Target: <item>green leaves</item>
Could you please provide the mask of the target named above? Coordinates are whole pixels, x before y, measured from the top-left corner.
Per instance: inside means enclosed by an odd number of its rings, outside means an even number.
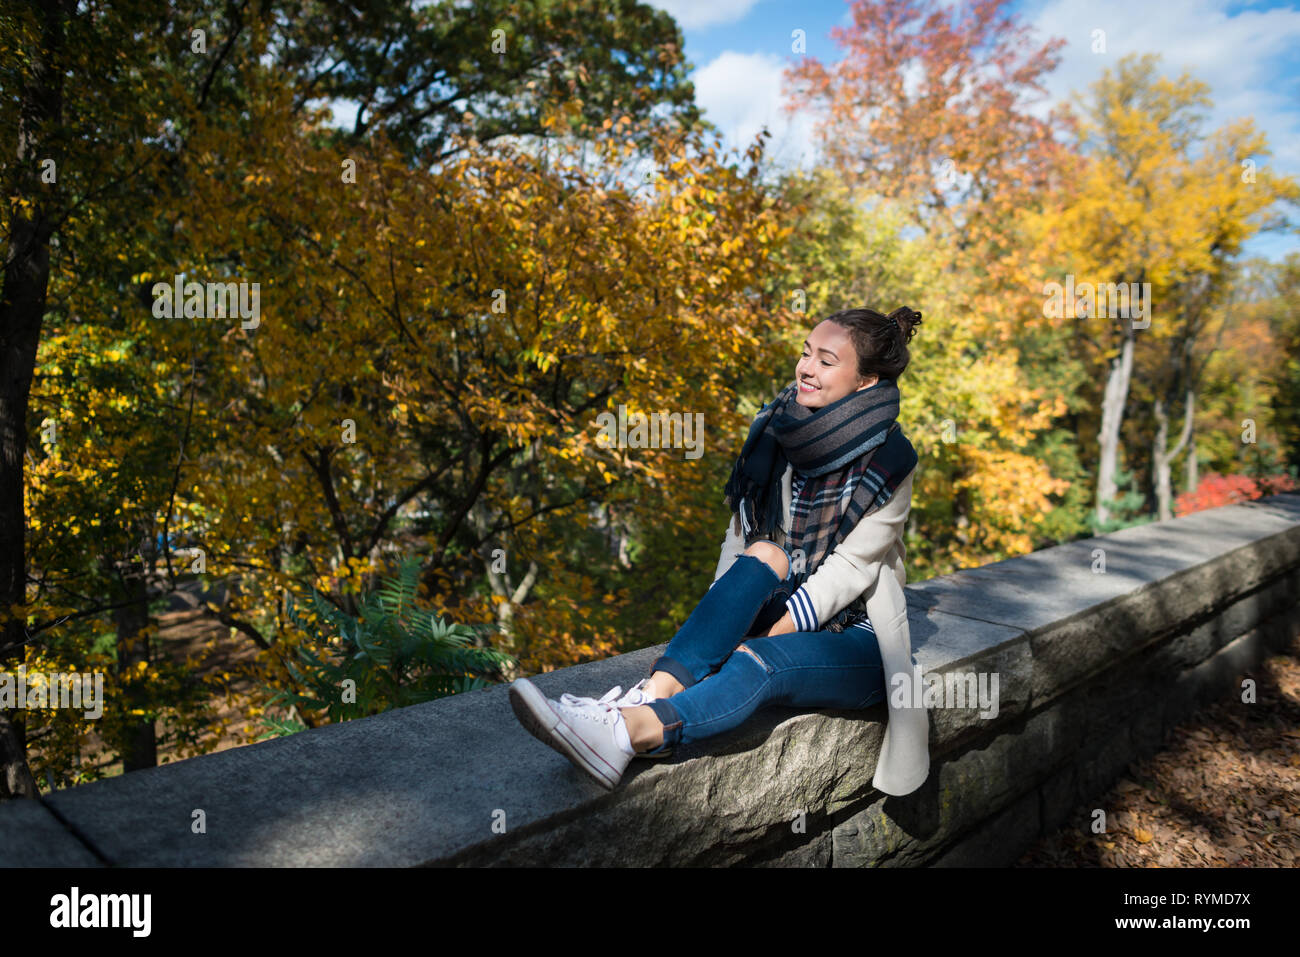
[[[473,645],[481,631],[466,624],[451,624],[431,610],[418,608],[419,559],[410,556],[402,563],[398,577],[383,579],[379,587],[363,596],[355,618],[329,603],[314,588],[309,603],[310,614],[301,613],[291,592],[286,601],[286,615],[309,639],[297,648],[298,662],[286,662],[286,668],[299,690],[281,689],[273,694],[268,704],[324,712],[328,722],[340,722],[487,686],[502,667],[515,661],[509,655]],[[263,721],[271,734],[280,735],[303,729],[291,721],[268,719]]]

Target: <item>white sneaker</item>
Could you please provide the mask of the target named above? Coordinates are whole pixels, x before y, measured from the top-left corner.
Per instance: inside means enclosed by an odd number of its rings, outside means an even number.
[[[622,693],[621,686],[616,686],[600,699],[576,696],[566,693],[561,695],[560,703],[572,706],[590,706],[612,701],[616,708],[633,707],[649,704],[657,698],[645,690],[650,678],[643,678],[626,693]],[[672,747],[662,745],[655,749],[637,752],[632,756],[636,758],[654,760],[670,758],[673,753]]]
[[[611,791],[619,782],[634,754],[626,724],[614,701],[621,688],[616,687],[603,698],[590,704],[575,704],[546,698],[534,684],[524,677],[513,681],[509,691],[512,709],[520,721],[530,733],[566,757],[603,787]],[[580,701],[570,695],[570,701]]]

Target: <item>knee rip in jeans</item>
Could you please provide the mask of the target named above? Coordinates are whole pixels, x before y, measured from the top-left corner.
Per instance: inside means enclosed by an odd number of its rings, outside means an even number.
[[[754,541],[743,553],[757,558],[770,568],[783,582],[789,579],[791,571],[789,557],[784,548],[770,539],[761,539]]]
[[[766,670],[767,667],[765,662],[745,644],[743,643],[737,646],[737,650],[745,652],[755,659]]]

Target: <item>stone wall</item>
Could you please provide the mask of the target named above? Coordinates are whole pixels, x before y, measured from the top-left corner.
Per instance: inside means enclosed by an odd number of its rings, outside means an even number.
[[[635,761],[618,789],[607,793],[517,724],[502,685],[194,759],[0,806],[0,865],[304,866],[537,865],[969,866],[1010,864],[1037,837],[1064,824],[1071,809],[1104,791],[1130,762],[1158,748],[1165,732],[1204,702],[1240,693],[1240,676],[1289,639],[1300,622],[1300,495],[1280,495],[1077,542],[907,586],[914,657],[926,676],[973,672],[998,675],[998,713],[984,718],[977,708],[931,710],[931,777],[904,798],[883,796],[870,787],[887,707],[859,712],[764,710],[736,731],[680,748],[668,762]],[[660,646],[536,677],[543,693],[594,695],[635,683],[664,648]],[[195,811],[203,811],[206,833],[194,833]]]

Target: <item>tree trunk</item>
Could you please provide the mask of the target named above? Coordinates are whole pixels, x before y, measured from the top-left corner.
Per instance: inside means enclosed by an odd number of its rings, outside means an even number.
[[[1167,450],[1168,417],[1162,399],[1156,399],[1154,409],[1158,425],[1153,451],[1153,465],[1155,489],[1157,500],[1158,520],[1166,521],[1173,517],[1172,502],[1172,463],[1186,446],[1191,435],[1193,418],[1194,394],[1189,388],[1186,395],[1184,422],[1177,445],[1171,450]]]
[[[44,158],[46,130],[62,123],[62,70],[58,64],[64,41],[64,23],[72,4],[43,1],[27,3],[42,30],[39,47],[30,51],[30,79],[19,92],[19,122],[14,166],[4,185],[14,198],[32,205],[16,206],[10,220],[0,301],[0,610],[26,603],[24,463],[27,440],[27,410],[50,275],[50,241],[55,221],[49,203],[59,187],[40,183],[40,161]],[[15,797],[37,797],[38,790],[26,760],[25,719],[21,709],[0,710],[0,801]],[[24,617],[6,618],[0,631],[0,669],[14,669],[25,661],[27,636]]]
[[[1194,432],[1189,441],[1188,454],[1186,463],[1185,484],[1185,491],[1190,494],[1195,492],[1199,484],[1197,449]]]
[[[132,603],[115,610],[114,616],[117,624],[117,640],[118,674],[123,675],[134,670],[136,663],[151,661],[149,636],[145,630],[149,622],[146,570],[143,562],[132,561],[123,565],[123,580],[127,589],[126,600]],[[131,724],[122,758],[124,772],[157,766],[156,727],[152,718],[143,717]],[[129,715],[131,709],[144,706],[147,702],[133,695],[128,695],[124,705]]]
[[[628,550],[630,540],[627,526],[619,521],[614,506],[610,503],[594,503],[589,509],[595,520],[595,525],[601,530],[610,554],[623,568],[632,568]]]
[[[1112,362],[1104,393],[1101,425],[1099,433],[1099,465],[1097,499],[1097,522],[1102,525],[1110,519],[1110,510],[1106,502],[1114,499],[1118,491],[1115,479],[1122,422],[1130,385],[1133,361],[1134,337],[1130,319],[1123,327],[1123,339],[1119,355]]]
[[[514,656],[518,651],[513,624],[516,608],[525,601],[536,581],[540,570],[535,560],[531,560],[521,581],[516,585],[509,570],[509,555],[505,555],[503,566],[499,571],[497,557],[493,553],[496,546],[494,542],[486,540],[482,543],[480,556],[484,562],[488,582],[494,594],[502,598],[497,607],[497,627],[500,637],[498,650]],[[480,503],[475,503],[469,514],[469,519],[481,537],[486,535],[489,525],[487,509]],[[511,681],[520,676],[518,666],[506,665],[501,668],[504,680]]]
[[[1152,484],[1156,499],[1157,512],[1160,520],[1164,520],[1167,509],[1167,501],[1170,494],[1169,481],[1170,465],[1165,453],[1168,437],[1168,416],[1165,411],[1163,399],[1155,398],[1153,412],[1157,425],[1152,447]]]

